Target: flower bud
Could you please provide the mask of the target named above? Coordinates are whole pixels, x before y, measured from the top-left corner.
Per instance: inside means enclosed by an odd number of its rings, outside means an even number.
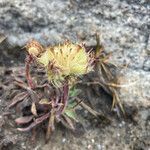
[[[41,44],[35,40],[31,40],[26,46],[26,51],[27,49],[28,53],[34,57],[38,57],[39,55],[45,51]]]

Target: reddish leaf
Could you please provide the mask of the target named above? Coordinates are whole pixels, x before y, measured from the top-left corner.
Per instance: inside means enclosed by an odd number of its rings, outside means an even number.
[[[21,117],[16,119],[15,122],[20,125],[23,124],[29,123],[33,118],[33,116],[24,116],[26,117]]]
[[[27,127],[25,128],[18,128],[19,131],[25,132],[30,130],[36,126],[41,123],[45,120],[49,118],[50,114],[51,113],[46,113],[46,114],[38,118],[32,123]]]

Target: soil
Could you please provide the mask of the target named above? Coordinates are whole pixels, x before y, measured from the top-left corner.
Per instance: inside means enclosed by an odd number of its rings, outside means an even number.
[[[95,118],[85,110],[81,108],[77,110],[78,115],[82,123],[82,125],[78,123],[76,126],[76,131],[73,132],[60,124],[57,125],[55,132],[51,135],[51,139],[45,144],[45,131],[42,127],[37,128],[36,137],[35,143],[32,140],[32,133],[30,132],[24,133],[17,131],[17,126],[14,121],[14,120],[18,115],[14,109],[8,110],[7,107],[11,100],[13,87],[11,83],[11,78],[13,74],[13,69],[18,71],[24,68],[24,64],[19,60],[23,60],[24,56],[19,56],[15,54],[11,55],[6,52],[4,56],[3,52],[0,57],[1,58],[0,75],[0,149],[3,150],[150,150],[150,108],[140,108],[136,109],[125,106],[126,113],[127,113],[126,117],[121,114],[117,109],[111,110],[112,99],[102,88],[97,85],[93,87],[86,85],[79,85],[79,87],[82,91],[80,97],[84,99],[86,103],[99,112],[104,114],[110,121],[105,120],[103,117]],[[85,79],[89,80],[94,75],[90,75]],[[15,61],[18,59],[19,63]]]

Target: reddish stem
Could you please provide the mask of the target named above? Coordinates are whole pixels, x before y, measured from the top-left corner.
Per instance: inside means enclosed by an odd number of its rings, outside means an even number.
[[[35,84],[34,86],[30,73],[30,65],[33,60],[32,56],[30,55],[26,57],[25,64],[25,69],[26,77],[28,85],[31,89],[35,88]]]
[[[60,103],[64,104],[59,108],[58,112],[58,116],[60,116],[62,114],[66,107],[68,103],[69,89],[68,81],[67,80],[64,84],[63,89],[62,93],[63,91],[63,96],[61,98],[61,102]]]

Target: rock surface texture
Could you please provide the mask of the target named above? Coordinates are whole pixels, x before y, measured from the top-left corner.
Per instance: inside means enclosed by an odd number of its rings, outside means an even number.
[[[61,42],[67,38],[74,41],[83,41],[87,43],[87,45],[91,45],[95,44],[95,38],[94,36],[97,31],[101,36],[101,41],[107,52],[112,52],[111,61],[117,65],[121,65],[125,63],[129,63],[129,69],[127,69],[124,75],[124,80],[124,84],[137,81],[136,83],[131,85],[128,87],[122,87],[120,90],[120,94],[121,100],[130,104],[137,104],[141,106],[150,106],[150,0],[85,0],[37,0],[0,0],[0,32],[6,35],[11,45],[16,46],[23,46],[29,39],[34,38],[45,44],[53,44]]]

